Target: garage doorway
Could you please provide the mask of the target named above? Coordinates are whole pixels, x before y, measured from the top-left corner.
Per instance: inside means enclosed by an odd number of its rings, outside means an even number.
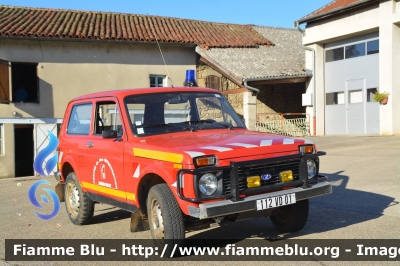
[[[33,139],[34,125],[32,124],[19,124],[14,126],[14,134],[15,156],[15,177],[34,176],[33,162],[34,164],[34,137]]]

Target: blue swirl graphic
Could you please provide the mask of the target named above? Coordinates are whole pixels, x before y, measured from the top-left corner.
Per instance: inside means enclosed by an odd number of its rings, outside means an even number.
[[[58,197],[56,193],[53,191],[47,188],[41,188],[49,194],[54,204],[54,208],[52,212],[49,214],[42,214],[35,211],[36,215],[43,220],[47,220],[51,219],[57,215],[60,209],[60,202]],[[36,192],[39,186],[43,184],[51,185],[51,183],[46,180],[40,180],[36,182],[35,182],[30,188],[28,192],[28,197],[32,205],[38,208],[43,209],[43,207],[38,201],[36,197]],[[41,195],[41,199],[47,204],[48,203],[48,199],[45,195]]]
[[[42,150],[38,153],[34,161],[34,169],[39,175],[46,176],[50,173],[55,166],[56,166],[58,158],[58,154],[57,153],[47,161],[45,167],[45,172],[43,169],[42,165],[46,158],[47,157],[56,150],[57,146],[58,146],[59,142],[57,138],[53,133],[48,130],[49,142],[49,144]]]

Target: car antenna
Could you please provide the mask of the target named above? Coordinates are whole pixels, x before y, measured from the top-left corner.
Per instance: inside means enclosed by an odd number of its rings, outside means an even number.
[[[158,47],[160,51],[161,56],[162,58],[167,72],[168,78],[169,79],[171,84],[171,88],[175,87],[173,85],[173,84],[172,80],[169,74],[169,73],[164,57],[160,46],[158,40],[156,33],[154,29],[153,23],[151,23],[153,27],[152,28],[153,33],[155,37]]]

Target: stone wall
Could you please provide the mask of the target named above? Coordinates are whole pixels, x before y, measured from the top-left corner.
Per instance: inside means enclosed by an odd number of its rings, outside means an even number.
[[[206,87],[206,77],[210,75],[217,76],[221,78],[221,91],[225,91],[239,88],[241,87],[231,81],[227,78],[211,67],[201,62],[198,62],[196,72],[197,82],[199,87]],[[237,93],[235,94],[229,94],[225,95],[225,96],[238,114],[243,115],[243,93]]]

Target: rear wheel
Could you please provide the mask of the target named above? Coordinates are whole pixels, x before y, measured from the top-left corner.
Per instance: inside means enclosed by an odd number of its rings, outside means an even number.
[[[271,221],[278,230],[285,233],[291,232],[295,232],[301,230],[305,225],[307,221],[309,212],[309,201],[310,200],[306,199],[293,204],[281,207],[274,212],[270,217]]]
[[[148,219],[152,237],[156,245],[162,247],[167,243],[169,247],[173,247],[175,244],[182,245],[185,237],[185,231],[182,214],[179,206],[175,198],[167,184],[163,183],[154,186],[150,189],[147,200],[147,207]]]
[[[74,172],[72,172],[66,177],[65,190],[65,202],[67,213],[72,223],[78,225],[88,224],[93,216],[94,210],[94,203],[82,189],[78,181]]]

